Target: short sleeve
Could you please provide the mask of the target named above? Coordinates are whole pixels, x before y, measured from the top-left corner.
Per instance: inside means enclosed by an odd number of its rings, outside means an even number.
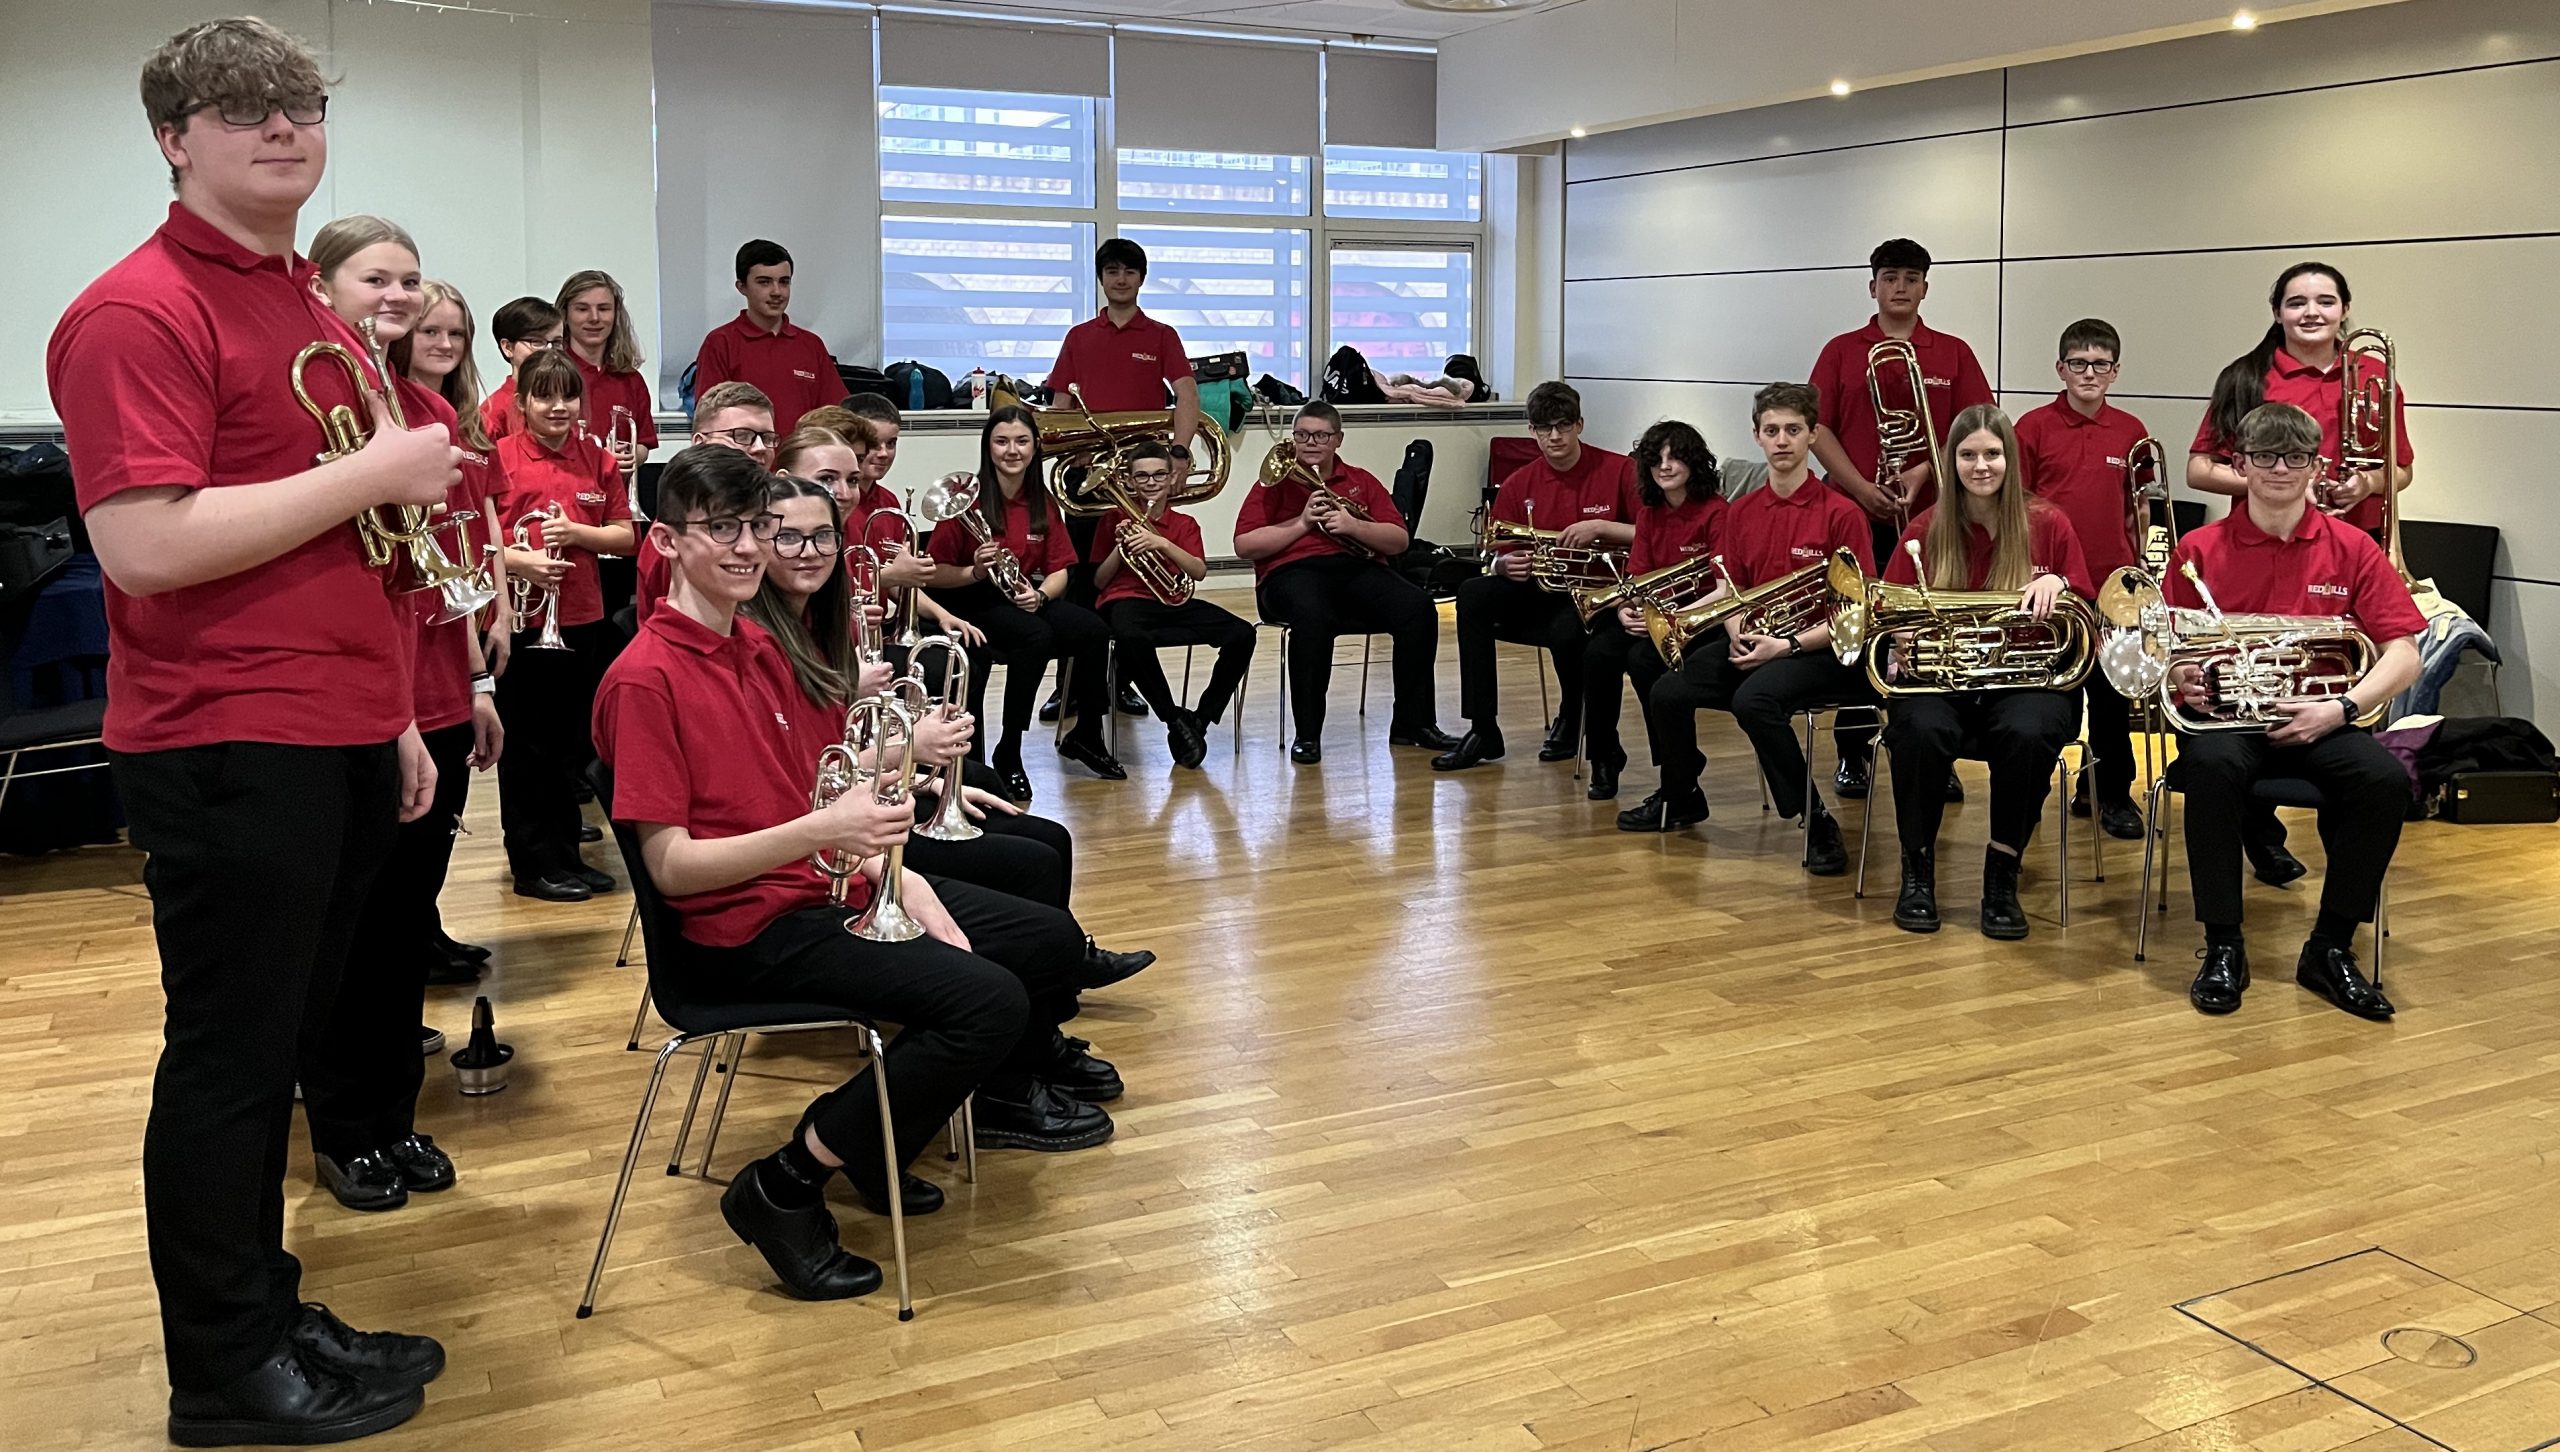
[[[1517,524],[1527,524],[1531,490],[1530,471],[1535,465],[1524,465],[1505,478],[1498,487],[1491,513],[1492,519]]]
[[[1868,573],[1874,573],[1876,565],[1873,555],[1873,532],[1866,515],[1844,495],[1834,490],[1829,549],[1849,548]],[[1897,557],[1903,553],[1897,548]]]
[[[1840,338],[1836,337],[1824,343],[1807,382],[1816,392],[1821,426],[1830,427],[1836,436],[1839,431],[1839,412],[1844,386],[1839,378],[1840,362],[1844,350]]]
[[[1370,472],[1355,468],[1347,468],[1346,474],[1358,484],[1361,497],[1365,502],[1372,520],[1393,525],[1397,528],[1410,532],[1410,525],[1395,502],[1392,493]]]
[[[1054,393],[1063,395],[1068,388],[1082,381],[1079,371],[1079,341],[1085,327],[1081,324],[1070,328],[1062,341],[1058,355],[1044,381],[1044,386]]]
[[[1615,518],[1620,522],[1632,523],[1636,519],[1640,499],[1638,491],[1636,466],[1633,458],[1622,458],[1618,468],[1618,483]]]
[[[1162,376],[1167,386],[1194,377],[1194,370],[1177,331],[1169,325],[1163,325]]]
[[[2176,607],[2193,609],[2201,607],[2201,598],[2184,572],[2183,566],[2194,561],[2197,554],[2194,542],[2198,536],[2191,534],[2182,538],[2165,566],[2165,578],[2160,582],[2165,602]]]
[[[1197,519],[1184,515],[1165,519],[1163,531],[1175,546],[1192,555],[1205,559],[1204,537]]]
[[[729,381],[732,375],[728,368],[724,349],[720,346],[722,335],[720,330],[715,329],[705,337],[698,349],[694,365],[694,396],[697,400],[719,383]]]
[[[2352,536],[2354,568],[2350,614],[2377,645],[2424,632],[2427,620],[2416,605],[2407,586],[2380,547],[2359,531],[2341,528],[2340,533]]]
[[[1957,355],[1957,364],[1951,386],[1951,399],[1955,413],[1976,405],[1993,404],[1995,398],[1983,369],[1970,346],[1960,339],[1952,339]]]
[[[599,754],[614,773],[613,819],[632,824],[656,823],[689,829],[692,821],[692,785],[672,699],[659,681],[608,676],[599,691],[592,721]]]
[[[128,489],[171,486],[197,488],[209,484],[217,396],[203,357],[162,318],[135,307],[111,304],[97,307],[66,328],[49,358],[50,384],[73,466],[79,505],[83,512]]]
[[[2212,409],[2208,406],[2200,420],[2189,450],[2190,455],[2201,455],[2227,461],[2229,457],[2226,447],[2215,426]]]
[[[1239,539],[1248,532],[1267,527],[1273,522],[1270,516],[1270,498],[1274,487],[1256,482],[1246,493],[1239,507],[1234,526],[1235,535]]]

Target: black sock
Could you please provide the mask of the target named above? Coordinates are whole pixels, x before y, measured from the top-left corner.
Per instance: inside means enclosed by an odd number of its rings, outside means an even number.
[[[2311,936],[2316,940],[2337,948],[2352,948],[2355,941],[2358,922],[2350,916],[2323,908],[2317,914]]]
[[[2243,936],[2241,926],[2237,924],[2225,925],[2205,924],[2205,935],[2208,946],[2225,946],[2238,947],[2243,945]]]
[[[775,1204],[787,1209],[804,1208],[822,1203],[827,1178],[834,1173],[834,1168],[823,1164],[809,1151],[802,1137],[796,1137],[773,1154],[758,1162],[760,1184]]]

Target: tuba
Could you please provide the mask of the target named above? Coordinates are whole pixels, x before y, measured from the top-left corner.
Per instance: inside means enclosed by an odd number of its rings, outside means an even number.
[[[1041,456],[1052,464],[1048,487],[1063,513],[1079,517],[1100,517],[1118,506],[1099,489],[1097,476],[1109,476],[1125,490],[1127,480],[1121,451],[1147,438],[1171,445],[1174,409],[1095,412],[1084,404],[1080,390],[1072,384],[1067,391],[1074,408],[1032,409],[1034,434]],[[1205,468],[1195,467],[1167,501],[1168,508],[1210,500],[1223,490],[1232,464],[1229,437],[1211,420],[1202,416],[1197,425],[1198,436],[1209,444],[1210,460]],[[989,407],[1026,406],[1012,389],[999,384],[989,390]],[[1071,488],[1067,476],[1077,468],[1086,471],[1082,482]]]
[[[1371,517],[1367,510],[1355,501],[1332,490],[1327,481],[1297,459],[1291,442],[1283,438],[1267,452],[1258,473],[1258,482],[1263,486],[1276,488],[1284,483],[1299,483],[1310,495],[1327,499],[1336,510],[1359,522],[1369,522]],[[1358,558],[1375,558],[1375,552],[1361,542],[1342,535],[1328,534],[1327,538],[1339,549]]]
[[[1744,632],[1779,636],[1794,635],[1821,621],[1828,601],[1824,562],[1817,561],[1750,589],[1732,588],[1727,593],[1696,596],[1686,605],[1637,597],[1637,604],[1645,619],[1648,634],[1664,663],[1676,670],[1707,631],[1729,621],[1742,620]],[[1714,575],[1726,586],[1733,585],[1720,554],[1707,557]]]
[[[1942,450],[1927,396],[1925,375],[1913,342],[1888,338],[1872,346],[1867,357],[1866,375],[1880,448],[1876,483],[1894,502],[1897,528],[1908,526],[1911,501],[1903,493],[1898,476],[1917,461],[1936,462]],[[1914,407],[1909,410],[1888,408],[1884,400],[1884,373],[1895,364],[1906,369]]]
[[[1831,598],[1832,648],[1844,664],[1855,664],[1863,654],[1870,683],[1885,697],[2012,689],[2075,690],[2093,664],[2098,621],[2086,603],[2067,593],[2057,599],[2049,616],[2040,620],[2020,609],[2015,591],[1932,591],[1918,540],[1906,541],[1920,583],[1907,587],[1865,577],[1853,551],[1836,549],[1826,567],[1826,592]],[[1895,633],[1907,637],[1896,654],[1896,675],[1888,679],[1881,649],[1866,648]]]
[[[569,649],[559,629],[557,593],[540,585],[527,576],[511,573],[508,580],[513,630],[519,632],[532,628],[531,619],[537,612],[542,618],[540,629],[530,648]],[[534,524],[554,522],[565,516],[562,508],[556,501],[545,510],[527,513],[515,523],[512,533],[513,547],[528,554],[537,551],[529,532]],[[563,549],[551,540],[546,526],[545,541],[538,551],[551,560],[563,559]]]
[[[937,527],[957,519],[980,545],[996,544],[985,519],[977,512],[982,490],[976,475],[961,471],[948,474],[922,490],[916,500],[916,512],[926,523]],[[989,579],[1009,601],[1029,585],[1018,558],[1008,549],[1000,548],[989,569]]]
[[[1615,583],[1601,588],[1573,588],[1566,591],[1586,629],[1603,613],[1644,601],[1652,601],[1657,609],[1669,612],[1694,604],[1718,588],[1720,582],[1714,558],[1698,554],[1630,578],[1620,573]]]
[[[2201,610],[2167,605],[2156,577],[2135,566],[2117,570],[2101,590],[2097,611],[2106,623],[2098,664],[2116,691],[2135,700],[2154,692],[2169,723],[2181,733],[2264,732],[2286,719],[2274,708],[2279,701],[2340,696],[2351,689],[2371,668],[2379,655],[2370,639],[2346,617],[2223,613],[2191,560],[2179,565],[2204,602]],[[2198,667],[2196,699],[2189,700],[2173,678],[2178,666]],[[2375,704],[2357,724],[2376,725],[2388,709],[2388,702]]]
[[[1543,589],[1569,595],[1582,590],[1606,590],[1624,578],[1625,551],[1588,546],[1565,546],[1560,543],[1561,531],[1538,530],[1534,525],[1533,505],[1523,504],[1532,515],[1528,524],[1494,520],[1488,512],[1481,528],[1479,544],[1489,563],[1495,545],[1526,545],[1531,551],[1530,579]]]
[[[2128,540],[2134,558],[2156,577],[2163,572],[2178,540],[2175,510],[2169,487],[2169,455],[2160,440],[2146,434],[2128,449],[2125,460]]]
[[[854,703],[846,714],[843,741],[828,744],[820,754],[810,800],[811,811],[820,810],[868,782],[876,803],[895,805],[910,802],[913,783],[913,718],[902,704],[884,697],[870,697]],[[847,932],[872,941],[899,942],[922,936],[924,929],[902,908],[900,879],[904,841],[887,848],[879,888],[866,912],[846,923]],[[860,863],[849,853],[822,849],[809,860],[828,879],[830,903],[841,908]],[[899,762],[894,771],[878,764],[894,750]],[[874,764],[864,766],[863,753],[870,752]]]
[[[966,711],[971,681],[971,662],[960,642],[944,634],[926,636],[911,656],[907,673],[891,686],[915,718],[921,720],[927,711],[938,708]],[[967,841],[983,836],[984,832],[967,818],[962,797],[962,761],[956,758],[938,771],[939,807],[932,818],[915,829],[916,835],[935,841]],[[921,674],[923,654],[936,648],[945,651],[945,666],[938,702]]]

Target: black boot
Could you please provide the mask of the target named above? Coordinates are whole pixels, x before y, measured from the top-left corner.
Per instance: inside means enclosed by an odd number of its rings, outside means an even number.
[[[738,1238],[760,1252],[788,1294],[803,1300],[847,1299],[868,1294],[879,1287],[883,1276],[877,1264],[841,1249],[835,1222],[821,1199],[789,1209],[773,1200],[762,1180],[769,1172],[768,1159],[751,1162],[733,1179],[721,1200],[722,1215]]]
[[[1571,760],[1580,753],[1580,723],[1572,713],[1562,713],[1554,719],[1538,753],[1538,759],[1543,762]]]
[[[1902,882],[1892,917],[1897,927],[1916,933],[1935,933],[1941,925],[1935,894],[1934,846],[1904,848],[1902,855]]]
[[[1808,874],[1818,876],[1839,876],[1846,871],[1847,856],[1838,822],[1817,802],[1808,807],[1807,843],[1803,864]]]
[[[2020,862],[2019,857],[1987,845],[1983,873],[1983,889],[1980,910],[1980,929],[1984,936],[2001,941],[2021,940],[2028,936],[2029,926],[2017,895]]]

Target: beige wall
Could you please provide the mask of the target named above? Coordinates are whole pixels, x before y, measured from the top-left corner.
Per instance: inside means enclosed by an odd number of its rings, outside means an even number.
[[[2074,317],[2104,316],[2127,340],[2117,399],[2178,450],[2191,437],[2216,371],[2263,331],[2265,289],[2288,262],[2315,255],[2345,269],[2356,289],[2355,321],[2388,330],[2400,348],[2419,463],[2410,516],[2492,524],[2503,531],[2491,626],[2507,655],[2506,708],[2560,721],[2560,508],[2542,477],[2560,454],[2560,375],[2529,363],[2552,324],[2546,282],[2560,261],[2560,7],[2538,0],[2412,0],[2403,4],[1861,94],[1644,128],[1570,144],[1565,163],[1563,370],[1583,391],[1596,436],[1623,441],[1663,415],[1692,418],[1720,450],[1747,450],[1747,397],[1758,383],[1805,376],[1824,339],[1865,320],[1864,255],[1882,237],[1912,234],[1937,256],[1926,317],[1971,342],[2013,411],[2050,397],[2053,338]]]

